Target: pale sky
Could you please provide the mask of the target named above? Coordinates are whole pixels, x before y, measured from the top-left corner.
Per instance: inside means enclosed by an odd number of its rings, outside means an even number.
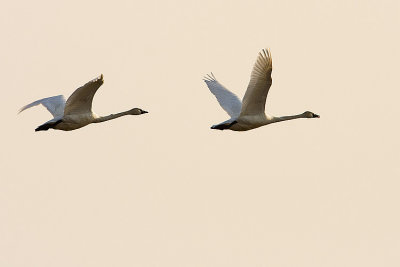
[[[336,1],[226,1],[27,1],[5,1],[0,10],[0,70],[2,74],[2,123],[0,163],[0,267],[85,267],[90,266],[191,267],[342,266],[400,266],[400,193],[399,88],[400,4],[398,0]],[[228,118],[202,80],[202,76],[212,71],[218,80],[241,98],[244,94],[257,53],[264,48],[270,48],[273,60],[273,83],[266,103],[266,113],[273,115],[291,115],[310,110],[320,115],[320,119],[296,120],[274,124],[246,132],[214,131],[209,127]],[[105,82],[94,98],[93,109],[97,114],[106,115],[138,107],[150,111],[144,116],[130,116],[68,132],[58,131],[34,132],[34,128],[52,118],[44,107],[36,107],[17,115],[19,108],[37,99],[62,94],[67,97],[77,88],[103,72]]]

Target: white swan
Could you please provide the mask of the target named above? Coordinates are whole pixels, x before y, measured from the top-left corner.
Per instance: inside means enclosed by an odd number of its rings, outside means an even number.
[[[223,130],[227,129],[235,131],[245,131],[260,127],[269,124],[282,121],[300,118],[319,118],[319,115],[309,111],[297,115],[280,117],[276,117],[265,114],[265,104],[267,95],[272,82],[271,74],[272,70],[272,59],[269,50],[263,49],[259,54],[251,74],[251,78],[246,92],[243,98],[243,102],[240,101],[238,97],[227,89],[220,83],[216,79],[213,73],[204,77],[204,80],[210,90],[216,97],[221,107],[230,115],[230,119],[219,124],[211,126],[211,129]]]
[[[53,115],[53,119],[36,128],[35,131],[45,131],[51,128],[66,131],[74,130],[85,126],[91,123],[98,123],[113,119],[127,115],[140,115],[148,112],[138,108],[134,108],[130,110],[123,112],[106,116],[99,116],[92,112],[92,101],[95,94],[98,89],[104,82],[102,73],[101,76],[92,80],[75,90],[73,94],[69,97],[67,101],[65,100],[64,96],[60,95],[39,100],[20,108],[19,113],[27,109],[40,104],[46,107],[49,112]]]

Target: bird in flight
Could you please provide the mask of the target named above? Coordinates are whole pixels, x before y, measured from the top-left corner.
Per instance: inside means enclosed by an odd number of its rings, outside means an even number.
[[[77,129],[85,126],[91,123],[98,123],[118,118],[119,117],[127,115],[139,115],[149,113],[139,108],[134,108],[130,110],[123,112],[106,116],[99,116],[92,111],[92,104],[93,98],[98,89],[104,82],[102,73],[101,75],[75,90],[71,96],[66,101],[63,95],[54,96],[38,100],[23,107],[19,111],[19,113],[29,108],[42,104],[53,115],[53,119],[41,125],[34,130],[37,131],[45,131],[51,128],[54,129],[68,131]]]
[[[204,80],[212,94],[214,94],[221,107],[226,111],[231,118],[228,120],[212,126],[211,129],[223,130],[227,129],[235,131],[245,131],[253,129],[276,122],[301,118],[319,118],[319,115],[309,111],[297,115],[278,117],[272,116],[265,114],[265,104],[268,93],[272,83],[271,72],[272,74],[272,60],[270,50],[263,49],[259,54],[252,71],[250,81],[242,101],[233,93],[224,87],[215,77],[212,73],[204,77]]]

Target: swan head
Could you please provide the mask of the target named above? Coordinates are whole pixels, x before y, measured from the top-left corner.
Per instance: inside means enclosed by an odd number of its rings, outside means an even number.
[[[320,116],[312,112],[308,111],[304,112],[303,115],[307,118],[320,118]]]
[[[129,113],[131,115],[139,115],[144,114],[149,112],[143,110],[139,108],[134,108],[130,110]]]

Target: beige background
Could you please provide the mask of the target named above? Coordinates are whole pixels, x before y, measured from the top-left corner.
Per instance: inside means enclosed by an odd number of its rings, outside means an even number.
[[[400,266],[399,166],[399,119],[400,5],[398,0],[354,1],[176,1],[39,1],[3,1],[0,13],[0,64],[2,101],[0,204],[0,266],[69,266],[169,266],[173,267],[210,266]],[[202,76],[211,70],[222,83],[242,97],[258,52],[265,47],[271,48],[274,63],[273,83],[267,102],[267,112],[274,115],[288,115],[310,110],[322,115],[320,120],[298,120],[273,125],[242,133],[210,130],[211,125],[228,118],[202,81]],[[70,132],[52,131],[35,133],[34,129],[52,116],[43,108],[38,107],[17,115],[20,107],[37,99],[60,94],[70,95],[75,89],[101,73],[105,74],[105,82],[94,99],[94,111],[103,115],[136,107],[151,111],[145,116],[124,118]]]

